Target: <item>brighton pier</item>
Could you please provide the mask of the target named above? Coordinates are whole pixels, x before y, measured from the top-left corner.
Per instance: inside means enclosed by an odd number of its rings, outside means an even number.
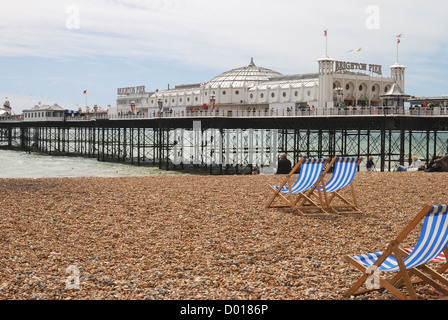
[[[117,106],[105,112],[96,107],[90,110],[69,111],[57,106],[39,106],[26,110],[19,116],[0,116],[0,147],[42,153],[90,157],[102,161],[117,161],[140,165],[154,165],[167,170],[189,170],[193,168],[211,174],[227,174],[274,173],[279,153],[286,153],[293,163],[303,156],[316,157],[351,156],[374,157],[377,170],[391,170],[398,165],[407,165],[416,154],[423,163],[429,164],[435,157],[446,154],[448,134],[447,97],[433,98],[417,98],[404,93],[406,67],[397,62],[390,67],[390,77],[382,75],[383,69],[380,65],[337,62],[326,55],[318,60],[318,72],[314,74],[283,75],[273,70],[256,66],[252,58],[248,66],[227,71],[205,83],[179,86],[147,93],[144,86],[117,89]]]
[[[306,111],[283,116],[276,116],[244,114],[211,114],[175,116],[167,114],[146,118],[136,116],[68,118],[64,121],[22,121],[17,119],[0,121],[0,147],[51,154],[91,157],[101,161],[116,161],[139,165],[154,165],[167,170],[189,170],[194,167],[211,174],[246,174],[254,171],[270,173],[270,169],[275,168],[278,154],[285,152],[294,163],[302,156],[314,157],[351,156],[374,157],[379,170],[388,170],[399,164],[407,164],[413,155],[418,155],[422,161],[428,163],[435,157],[447,153],[448,125],[448,116],[441,114],[418,115],[398,113],[386,109],[381,113],[368,114],[360,110],[343,111],[338,115],[319,115]]]

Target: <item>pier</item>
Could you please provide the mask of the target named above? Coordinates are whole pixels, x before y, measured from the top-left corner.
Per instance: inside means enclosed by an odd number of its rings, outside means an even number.
[[[447,153],[448,117],[443,110],[383,110],[332,110],[328,113],[308,111],[274,115],[267,113],[252,114],[248,112],[228,113],[224,111],[183,114],[164,113],[155,115],[139,115],[67,117],[58,121],[26,121],[20,117],[0,120],[0,147],[49,154],[95,158],[99,161],[113,161],[139,165],[153,165],[166,170],[189,170],[194,167],[208,174],[246,174],[275,168],[278,155],[285,152],[294,163],[302,156],[315,157],[351,156],[374,157],[377,169],[387,171],[400,164],[407,165],[413,155],[417,155],[423,163],[428,163],[435,157]]]

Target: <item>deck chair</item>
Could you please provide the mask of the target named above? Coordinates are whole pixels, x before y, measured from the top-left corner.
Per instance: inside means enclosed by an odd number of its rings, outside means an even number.
[[[301,215],[305,214],[299,209],[302,207],[313,207],[318,209],[322,213],[328,213],[322,208],[321,204],[323,200],[322,198],[317,201],[312,198],[313,191],[318,188],[322,175],[324,169],[329,160],[325,158],[308,158],[302,157],[279,186],[268,185],[273,192],[265,206],[266,208],[279,207],[291,207]],[[300,167],[300,172],[296,181],[292,184],[292,176]],[[282,205],[275,205],[274,201],[278,198],[282,201]]]
[[[335,156],[323,174],[323,176],[327,174],[333,165],[334,167],[334,171],[329,181],[321,185],[319,191],[323,193],[325,201],[325,205],[326,209],[338,214],[343,213],[362,213],[360,209],[359,209],[353,184],[353,180],[357,171],[359,165],[363,158],[354,157],[354,158]],[[342,189],[347,187],[350,187],[351,200],[350,200],[341,193]]]
[[[361,271],[363,275],[350,288],[344,295],[348,297],[352,295],[362,294],[374,290],[386,289],[400,299],[418,299],[413,284],[425,282],[444,294],[448,296],[448,279],[442,275],[448,268],[447,261],[436,271],[427,264],[439,260],[442,252],[447,256],[448,230],[448,205],[432,206],[426,205],[397,237],[389,243],[384,251],[354,256],[345,256],[346,260]],[[412,250],[404,250],[400,245],[423,219],[422,228],[418,242]],[[384,278],[384,274],[392,275],[389,279]],[[403,294],[403,285],[408,291]],[[360,289],[365,284],[368,289]],[[419,280],[411,280],[413,276]]]

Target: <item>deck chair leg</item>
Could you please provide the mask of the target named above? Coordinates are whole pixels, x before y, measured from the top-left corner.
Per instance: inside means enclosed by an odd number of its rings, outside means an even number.
[[[344,213],[361,213],[356,202],[355,197],[353,203],[351,202],[339,193],[338,192],[334,192],[334,193],[330,199],[330,203],[329,207],[331,208],[333,212],[337,214]],[[336,197],[340,199],[345,205],[331,205],[331,203]],[[350,209],[353,211],[345,211],[337,210],[338,207],[339,209],[344,208]]]
[[[437,271],[427,266],[421,266],[420,268],[427,273],[435,280],[436,280],[440,281],[443,285],[448,286],[448,279],[440,273]]]
[[[319,208],[323,213],[327,214],[329,213],[325,210],[326,206],[326,205],[322,196],[322,194],[318,188],[316,188],[316,192],[312,191],[309,195],[310,198],[313,197],[317,199],[316,201],[320,204],[319,207]]]
[[[447,267],[448,267],[448,263],[445,263],[442,267],[436,270],[424,265],[417,268],[419,269],[412,269],[410,272],[420,280],[413,281],[413,284],[420,284],[424,282],[428,283],[437,290],[443,294],[448,295],[448,280],[443,274]],[[396,283],[396,287],[402,286],[403,282],[400,277],[400,282]],[[429,276],[425,275],[428,274]]]
[[[354,266],[360,271],[361,271],[362,275],[344,294],[345,297],[350,297],[351,295],[355,295],[357,291],[366,281],[368,276],[366,273],[366,268],[356,261],[356,260],[349,256],[345,256],[345,258],[350,264]]]
[[[326,208],[330,207],[329,206],[329,202],[328,195],[325,189],[324,185],[322,185],[323,191],[322,190],[323,196],[323,203],[324,203]],[[319,192],[318,190],[317,192]]]
[[[308,214],[304,214],[301,210],[307,209],[310,210],[317,210],[322,214],[328,215],[328,212],[324,210],[323,206],[321,201],[316,201],[311,198],[315,195],[314,194],[313,190],[311,190],[306,193],[301,193],[293,203],[292,201],[291,208],[294,210],[298,213],[302,215],[317,215],[312,213]],[[319,197],[318,200],[320,200]]]
[[[350,184],[352,194],[353,202],[356,207],[358,207],[358,205],[355,191],[353,183]]]
[[[280,191],[280,189],[278,190],[276,190],[270,186],[269,187],[270,189],[274,191],[273,195],[271,196],[265,206],[265,208],[269,208],[273,202],[277,195]]]
[[[391,286],[386,282],[379,278],[381,287],[377,288],[359,289],[364,283],[365,285],[367,280],[370,275],[367,272],[367,268],[354,259],[350,256],[346,254],[345,258],[347,262],[357,268],[362,274],[362,275],[344,294],[345,297],[350,297],[351,295],[355,295],[364,294],[369,292],[381,290]],[[378,264],[381,264],[387,256],[388,254],[386,253],[377,260]],[[391,288],[392,292],[395,289]]]
[[[356,294],[356,292],[366,281],[368,276],[365,274],[359,278],[344,294],[345,297],[349,297]]]
[[[405,265],[403,261],[402,254],[397,243],[394,239],[391,243],[392,250],[395,255],[400,271],[399,271],[401,275],[408,290],[408,292],[412,300],[416,300],[417,298],[415,291]]]
[[[286,197],[281,193],[280,188],[277,190],[276,190],[270,186],[269,186],[274,193],[270,198],[265,206],[266,210],[267,208],[280,207],[289,207],[290,205],[290,203]],[[277,198],[278,197],[286,204],[282,205],[273,205],[274,200]]]
[[[440,274],[443,274],[448,268],[448,245],[443,251],[443,252],[445,256],[446,262],[436,271]]]
[[[437,271],[439,274],[443,274],[448,268],[448,262],[446,262],[442,267],[437,270]]]
[[[433,273],[437,272],[432,273],[427,270],[424,270],[429,273],[433,276],[433,278],[426,276],[424,273],[417,269],[411,271],[413,274],[419,278],[433,287],[440,292],[446,295],[448,294],[448,290],[446,289],[438,283],[436,282],[434,278],[438,278],[436,279],[443,282],[444,279],[442,279]]]
[[[381,279],[380,280],[380,284],[382,287],[383,288],[387,290],[399,299],[402,300],[408,300],[406,296],[399,290],[398,291],[397,287],[388,282]]]
[[[311,195],[309,193],[307,194],[301,193],[297,198],[296,200],[292,202],[295,206],[296,205],[299,203],[304,206],[308,205],[316,207],[317,206],[319,206],[311,199]]]

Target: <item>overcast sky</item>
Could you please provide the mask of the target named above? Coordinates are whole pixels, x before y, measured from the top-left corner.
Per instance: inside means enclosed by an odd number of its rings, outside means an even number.
[[[15,112],[32,107],[39,102],[46,104],[57,103],[68,110],[87,105],[115,106],[117,88],[145,85],[148,91],[161,90],[183,84],[206,82],[225,71],[248,65],[253,56],[255,64],[288,75],[300,73],[317,72],[317,59],[324,55],[328,40],[328,56],[337,60],[382,65],[385,77],[390,75],[389,67],[397,61],[396,35],[402,34],[399,50],[399,62],[406,66],[406,93],[418,96],[433,96],[448,95],[448,17],[448,1],[428,0],[424,2],[388,0],[372,1],[349,0],[345,1],[249,0],[88,0],[21,0],[3,1],[0,12],[0,99],[8,97]],[[356,48],[363,48],[358,52],[347,52]],[[328,38],[324,38],[324,30],[328,30]]]

